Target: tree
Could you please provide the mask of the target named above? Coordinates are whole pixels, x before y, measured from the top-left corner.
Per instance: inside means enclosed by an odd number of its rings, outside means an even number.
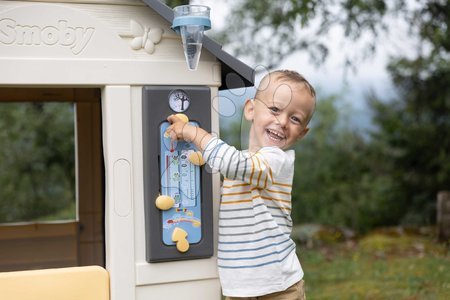
[[[325,41],[338,30],[342,32],[347,43],[352,44],[352,49],[346,56],[343,65],[356,67],[359,61],[376,52],[380,35],[389,33],[389,24],[393,19],[400,20],[409,26],[410,33],[413,37],[415,51],[406,58],[403,53],[393,55],[388,69],[399,92],[397,99],[380,99],[375,95],[370,96],[370,106],[373,111],[376,130],[371,132],[368,139],[348,130],[335,132],[331,124],[342,119],[327,99],[319,106],[318,125],[300,148],[298,180],[302,188],[294,191],[294,204],[301,200],[303,205],[292,212],[298,220],[324,220],[329,223],[347,225],[364,230],[376,225],[405,223],[426,224],[434,222],[434,204],[437,191],[450,188],[450,87],[450,2],[441,0],[423,1],[395,1],[395,5],[388,1],[376,0],[355,1],[295,0],[278,1],[262,0],[236,0],[236,4],[228,18],[228,26],[219,38],[239,56],[271,68],[295,51],[302,50],[307,51],[317,63],[324,62],[331,47]]]
[[[295,223],[319,223],[349,227],[362,232],[377,226],[396,223],[395,217],[390,214],[385,195],[389,180],[382,172],[374,172],[377,164],[373,159],[374,153],[370,143],[359,130],[352,128],[349,117],[353,112],[351,108],[339,109],[340,104],[340,97],[334,96],[319,100],[311,127],[311,131],[296,147],[297,158],[295,168],[294,186],[292,199],[293,203],[292,215]]]
[[[388,68],[399,93],[399,97],[388,102],[372,97],[370,104],[375,114],[374,121],[379,130],[373,133],[373,142],[387,151],[384,156],[388,159],[389,174],[394,185],[391,192],[392,201],[405,202],[404,207],[405,212],[398,214],[404,223],[433,223],[435,219],[436,192],[450,188],[450,85],[450,37],[448,32],[450,24],[450,6],[449,2],[430,1],[414,18],[422,23],[419,34],[422,42],[422,48],[418,57],[412,59],[402,58],[393,59]]]
[[[342,33],[346,39],[337,41],[340,45],[345,42],[348,47],[344,48],[347,53],[344,63],[348,66],[356,67],[359,61],[376,51],[377,38],[388,31],[387,24],[389,17],[406,7],[405,1],[395,1],[395,6],[389,7],[388,1],[380,0],[364,0],[360,1],[352,0],[337,1],[329,0],[289,0],[283,1],[261,0],[236,0],[228,19],[228,26],[216,37],[237,55],[244,58],[253,63],[262,64],[269,69],[275,67],[285,58],[295,52],[301,50],[309,53],[313,61],[317,63],[322,63],[329,53],[329,42],[331,38]],[[361,46],[355,46],[358,42]]]
[[[75,165],[74,142],[74,118],[73,105],[65,103],[34,103],[1,103],[0,108],[0,162],[0,223],[6,222],[29,221],[53,214],[65,208],[73,206],[75,202]]]

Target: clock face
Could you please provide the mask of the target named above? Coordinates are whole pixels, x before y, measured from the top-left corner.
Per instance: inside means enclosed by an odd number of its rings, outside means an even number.
[[[182,90],[177,89],[179,90],[173,90],[169,95],[169,105],[172,110],[176,112],[183,112],[187,110],[190,104],[190,99],[186,93]]]

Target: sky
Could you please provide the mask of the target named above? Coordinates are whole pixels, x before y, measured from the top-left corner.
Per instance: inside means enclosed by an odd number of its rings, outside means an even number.
[[[384,46],[378,47],[376,55],[358,65],[356,72],[349,71],[344,77],[343,61],[344,53],[341,46],[337,41],[342,40],[339,30],[332,34],[330,41],[330,53],[326,62],[320,66],[316,66],[309,62],[307,53],[296,52],[282,61],[278,68],[294,69],[303,75],[317,88],[318,99],[332,95],[338,95],[346,104],[350,103],[353,109],[353,118],[352,122],[363,128],[370,128],[370,113],[365,102],[365,95],[372,91],[385,100],[395,96],[395,89],[386,70],[389,54],[398,50],[399,46],[392,42],[394,40],[403,45],[405,33],[401,30],[397,32],[391,29],[393,33],[381,41]],[[212,31],[223,29],[226,25],[226,16],[230,9],[230,1],[200,0],[191,0],[191,4],[200,4],[209,6],[211,10]],[[244,91],[235,91],[223,92],[220,101],[220,111],[228,117],[235,108],[231,106],[240,105],[245,98],[252,97],[255,89],[248,89]],[[401,29],[401,24],[395,24],[395,28]],[[255,67],[244,60],[250,67]],[[256,77],[256,84],[260,78]],[[226,44],[223,49],[227,51]]]

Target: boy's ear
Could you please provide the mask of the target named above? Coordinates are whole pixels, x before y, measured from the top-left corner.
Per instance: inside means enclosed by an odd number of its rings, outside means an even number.
[[[297,139],[297,141],[301,140],[309,131],[309,129],[311,128],[308,127],[304,128],[302,132],[300,134]]]
[[[254,116],[254,109],[255,103],[253,99],[247,99],[244,105],[244,116],[247,121],[252,121]]]

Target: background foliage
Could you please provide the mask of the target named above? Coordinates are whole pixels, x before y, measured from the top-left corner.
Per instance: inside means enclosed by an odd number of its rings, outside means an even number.
[[[37,220],[56,213],[67,208],[72,208],[69,214],[74,218],[75,190],[74,128],[74,119],[73,104],[63,103],[41,103],[0,103],[0,110],[0,179],[0,223]]]
[[[232,49],[235,54],[251,62],[274,68],[284,59],[295,51],[301,50],[310,54],[311,59],[318,64],[318,73],[332,46],[325,41],[336,31],[344,32],[344,38],[339,45],[351,44],[350,48],[343,48],[345,52],[344,66],[356,69],[361,60],[370,58],[380,45],[380,36],[389,34],[392,24],[405,24],[409,29],[410,39],[414,47],[413,51],[396,52],[391,56],[388,71],[397,90],[397,96],[392,99],[384,99],[374,94],[368,96],[366,100],[373,116],[372,128],[364,131],[352,128],[348,120],[352,112],[350,107],[344,107],[340,95],[319,99],[317,112],[313,119],[311,132],[297,147],[297,153],[293,215],[296,222],[311,222],[350,227],[362,232],[381,225],[412,224],[418,225],[433,224],[436,220],[436,194],[441,190],[450,190],[450,74],[450,3],[446,1],[398,1],[368,0],[364,1],[300,0],[277,1],[263,0],[236,0],[228,19],[229,26],[218,37]],[[237,136],[241,126],[232,126],[224,130],[225,136]]]

